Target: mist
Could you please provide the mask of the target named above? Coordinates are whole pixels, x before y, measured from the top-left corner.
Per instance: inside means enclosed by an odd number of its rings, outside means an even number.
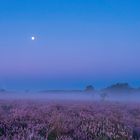
[[[138,92],[131,92],[133,93],[123,92],[124,93],[120,92],[121,93],[116,92],[106,93],[102,91],[94,91],[90,92],[82,91],[49,91],[43,92],[35,91],[37,92],[17,91],[14,91],[10,92],[0,92],[0,99],[5,100],[25,100],[37,100],[54,101],[78,101],[76,102],[85,101],[92,101],[111,102],[109,101],[118,102],[140,102],[140,93]]]

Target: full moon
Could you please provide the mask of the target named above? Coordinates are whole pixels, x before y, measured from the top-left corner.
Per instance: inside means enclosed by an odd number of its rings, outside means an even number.
[[[32,35],[31,40],[34,41],[35,39],[34,35],[33,37]]]

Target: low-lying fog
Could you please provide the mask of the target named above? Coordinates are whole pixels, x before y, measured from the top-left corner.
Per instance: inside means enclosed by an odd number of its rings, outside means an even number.
[[[101,101],[128,101],[139,102],[140,100],[140,93],[111,93],[97,92],[68,92],[64,91],[64,92],[31,92],[0,92],[0,99],[34,99],[53,100],[69,100],[86,101],[90,101],[94,100]]]

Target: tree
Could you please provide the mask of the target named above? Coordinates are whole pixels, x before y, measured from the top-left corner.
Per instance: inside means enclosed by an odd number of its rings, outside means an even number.
[[[94,87],[92,85],[88,85],[85,90],[86,91],[91,92],[89,91],[94,91]]]
[[[104,101],[105,101],[106,97],[107,97],[107,93],[106,92],[102,92],[104,93],[101,93],[101,100]]]

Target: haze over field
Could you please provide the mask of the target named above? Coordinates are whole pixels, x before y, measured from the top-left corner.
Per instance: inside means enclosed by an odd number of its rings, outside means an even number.
[[[23,100],[27,99],[31,100],[50,101],[79,101],[93,101],[91,102],[98,101],[112,101],[131,102],[139,102],[140,100],[140,89],[131,87],[128,83],[117,83],[104,88],[99,90],[95,89],[92,85],[88,85],[85,89],[81,90],[48,90],[32,91],[28,90],[22,91],[10,91],[3,89],[0,90],[0,98],[3,99],[11,100],[20,99],[20,100],[23,99]]]

